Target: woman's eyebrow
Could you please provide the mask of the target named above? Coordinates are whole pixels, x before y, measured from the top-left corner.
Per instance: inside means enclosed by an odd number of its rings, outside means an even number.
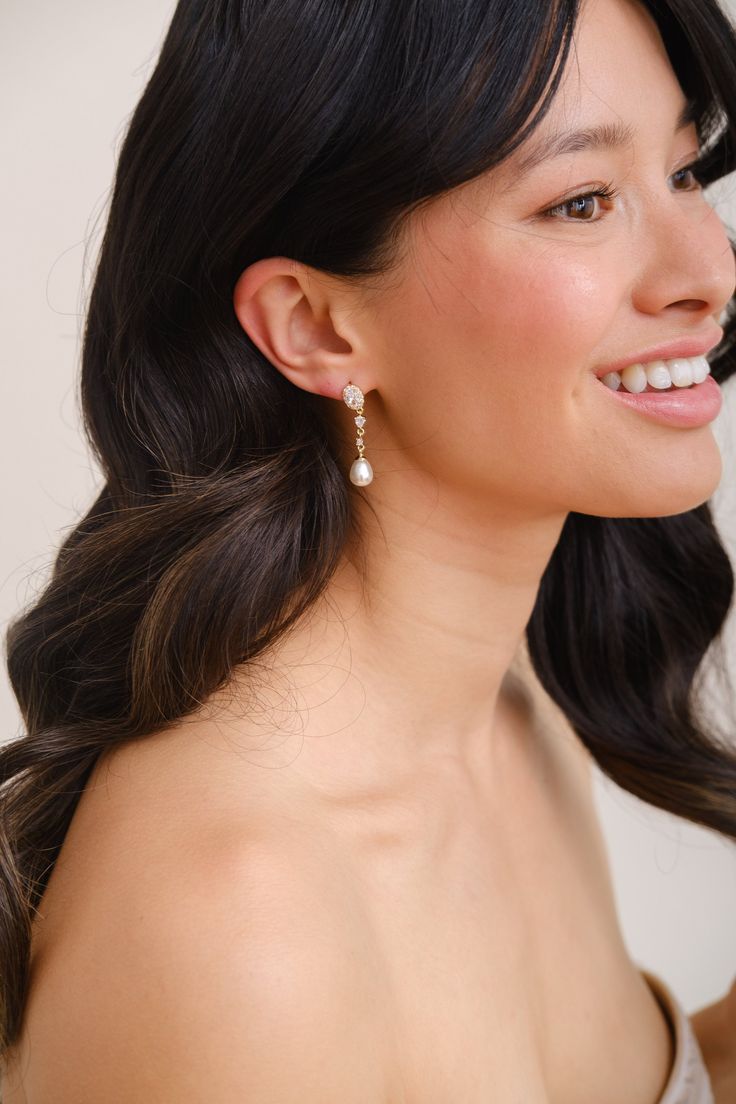
[[[630,144],[634,139],[636,132],[633,126],[619,122],[598,124],[578,130],[561,132],[547,136],[533,145],[527,152],[519,157],[514,166],[514,183],[518,182],[520,178],[541,162],[569,153],[602,148],[617,148]],[[675,134],[697,121],[699,114],[694,99],[685,101],[678,117],[675,128]]]

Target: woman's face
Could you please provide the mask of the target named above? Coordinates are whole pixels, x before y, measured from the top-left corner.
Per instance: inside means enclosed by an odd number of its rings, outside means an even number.
[[[632,0],[586,0],[562,84],[548,115],[519,151],[496,170],[439,199],[412,217],[406,258],[371,303],[377,325],[372,334],[381,367],[375,381],[385,410],[380,431],[366,430],[366,450],[397,447],[444,483],[487,496],[490,491],[508,510],[542,513],[573,510],[600,516],[662,516],[685,511],[708,499],[721,478],[721,459],[710,425],[684,428],[655,422],[616,398],[596,376],[608,365],[691,355],[711,349],[721,335],[717,320],[735,287],[734,259],[723,227],[687,167],[698,154],[695,125],[677,126],[685,101],[652,18]],[[618,141],[545,156],[524,169],[521,164],[556,134],[605,126]],[[692,349],[647,356],[657,345],[694,338]],[[609,186],[616,196],[570,200]]]

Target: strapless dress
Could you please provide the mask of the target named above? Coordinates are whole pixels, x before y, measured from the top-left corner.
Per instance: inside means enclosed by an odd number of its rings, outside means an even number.
[[[657,999],[670,1025],[673,1035],[675,1053],[673,1065],[663,1093],[656,1104],[715,1104],[712,1084],[692,1025],[683,1007],[667,984],[657,975],[642,969],[642,975]]]

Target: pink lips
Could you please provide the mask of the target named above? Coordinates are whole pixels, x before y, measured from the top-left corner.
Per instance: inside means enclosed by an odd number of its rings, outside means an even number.
[[[719,344],[723,337],[723,329],[719,327],[704,334],[687,336],[661,343],[620,359],[596,370],[595,374],[599,379],[611,372],[621,372],[630,365],[639,363],[646,364],[656,360],[666,360],[704,356]]]
[[[703,382],[689,387],[656,392],[629,393],[622,389],[615,391],[603,384],[601,385],[614,401],[625,404],[648,418],[665,424],[683,428],[704,426],[716,418],[721,409],[723,401],[721,389],[712,376],[708,375]]]

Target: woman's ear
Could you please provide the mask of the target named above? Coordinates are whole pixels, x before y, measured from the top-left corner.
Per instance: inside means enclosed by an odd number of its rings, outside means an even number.
[[[364,347],[355,320],[354,292],[341,287],[335,279],[291,259],[283,257],[270,257],[256,262],[244,270],[233,289],[233,305],[240,324],[256,346],[291,382],[307,391],[333,398],[341,398],[343,388],[349,381],[357,384],[365,393],[376,386],[364,355]]]

